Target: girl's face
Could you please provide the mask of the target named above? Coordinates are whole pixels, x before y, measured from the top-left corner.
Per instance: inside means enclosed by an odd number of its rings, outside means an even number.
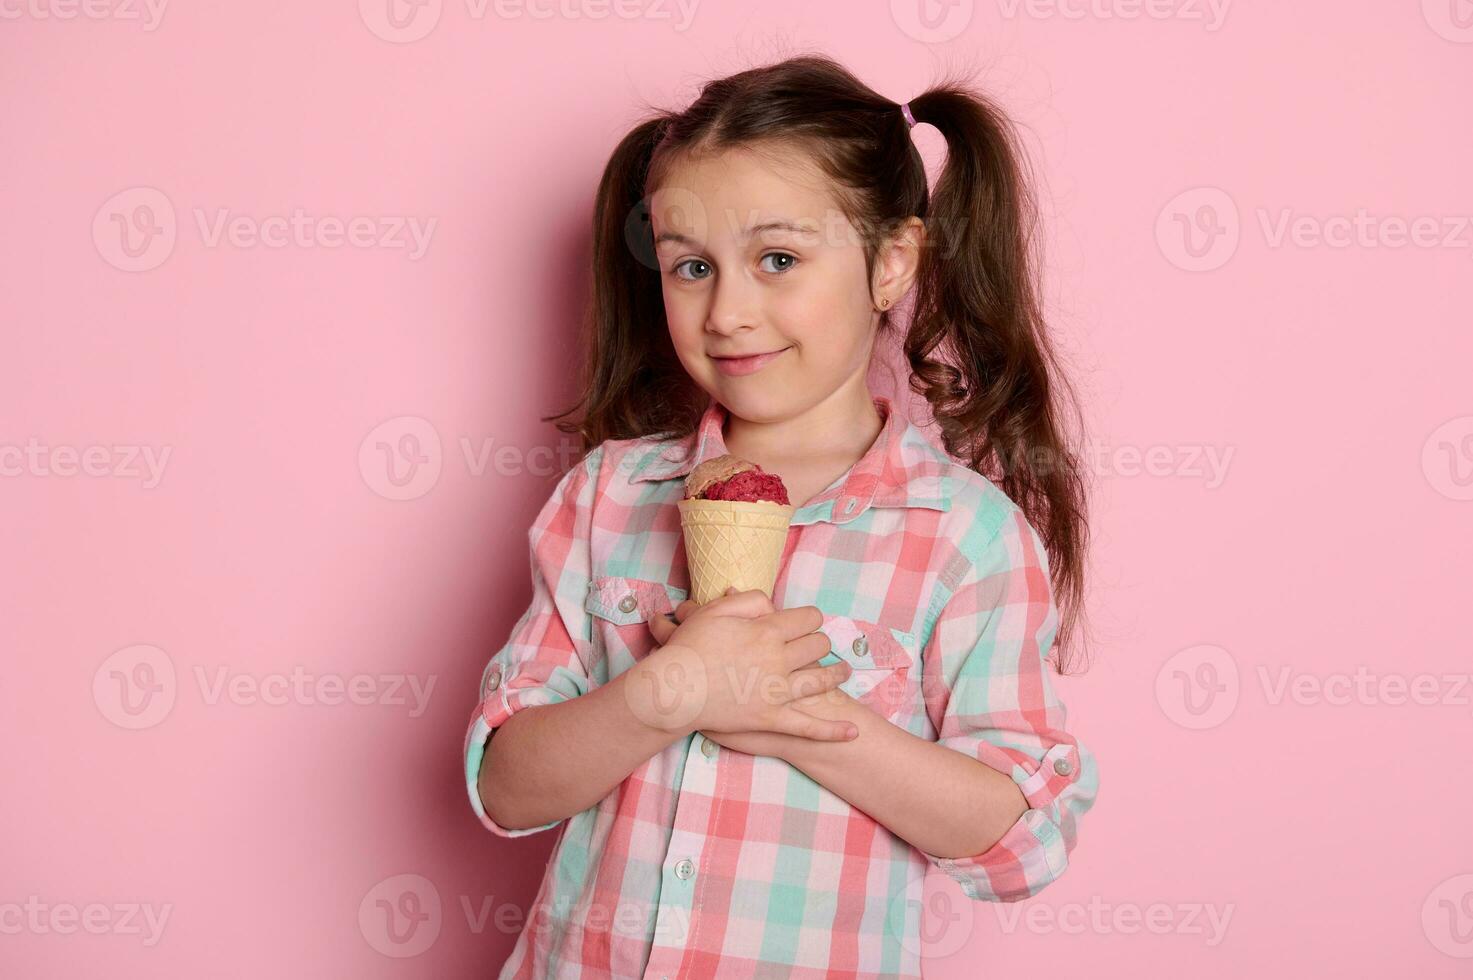
[[[878,315],[866,273],[861,237],[826,191],[822,178],[799,156],[732,150],[717,156],[677,164],[651,198],[651,215],[667,319],[675,351],[689,376],[733,413],[752,422],[794,418],[841,389],[863,391]],[[894,305],[900,292],[887,294]]]

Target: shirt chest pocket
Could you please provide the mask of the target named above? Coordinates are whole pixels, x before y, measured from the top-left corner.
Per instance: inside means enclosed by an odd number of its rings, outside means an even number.
[[[864,620],[825,614],[822,630],[831,640],[831,650],[818,662],[824,666],[843,660],[853,668],[851,676],[838,687],[845,692],[889,720],[896,720],[909,699],[916,658],[914,634]]]
[[[649,619],[671,612],[689,593],[685,590],[662,582],[627,577],[605,576],[591,579],[584,607],[589,614],[596,657],[608,666],[609,677],[616,676],[650,653],[657,646],[649,627]]]

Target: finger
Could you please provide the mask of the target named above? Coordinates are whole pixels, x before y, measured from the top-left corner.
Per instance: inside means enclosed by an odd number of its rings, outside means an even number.
[[[779,627],[784,638],[790,640],[813,633],[822,627],[824,618],[818,607],[811,605],[805,605],[776,611],[771,614],[771,618]]]
[[[843,660],[838,663],[819,667],[811,667],[795,671],[789,675],[789,690],[793,699],[800,699],[835,688],[852,676],[853,667]]]
[[[765,615],[777,611],[771,599],[766,593],[759,589],[739,590],[732,586],[720,599],[726,604],[740,601],[743,615]]]
[[[729,590],[726,594],[718,597],[705,604],[702,608],[714,615],[723,615],[751,618],[775,612],[768,596],[760,590],[734,591]]]
[[[790,701],[788,706],[801,711],[811,708],[822,710],[825,703],[835,705],[841,704],[850,697],[837,687],[823,691]]]
[[[648,621],[648,628],[659,646],[665,646],[670,636],[676,630],[676,624],[671,622],[664,614],[658,614],[651,617]]]
[[[687,598],[678,604],[673,611],[677,623],[682,622],[697,609],[701,607],[692,599]]]
[[[789,708],[782,712],[773,730],[783,733],[820,741],[849,741],[858,736],[858,729],[853,723],[827,720],[814,717],[798,710]]]
[[[820,632],[811,632],[788,641],[784,648],[785,663],[790,671],[806,667],[813,662],[820,660],[830,652],[832,647],[831,639],[827,634]]]

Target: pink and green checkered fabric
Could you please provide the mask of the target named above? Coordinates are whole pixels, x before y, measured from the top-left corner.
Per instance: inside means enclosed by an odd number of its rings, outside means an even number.
[[[885,424],[875,443],[849,471],[795,511],[773,595],[778,608],[815,604],[823,613],[832,653],[857,668],[841,687],[897,726],[979,760],[1015,779],[1030,807],[1002,839],[984,853],[954,860],[924,853],[781,759],[732,751],[693,733],[646,761],[595,807],[545,826],[508,831],[485,815],[476,785],[488,737],[519,709],[572,699],[626,671],[655,647],[647,623],[688,596],[689,582],[676,505],[691,467],[723,452],[724,407],[712,400],[695,432],[682,440],[607,440],[561,477],[530,531],[532,602],[487,666],[465,743],[465,776],[472,807],[487,829],[507,838],[560,828],[534,907],[500,976],[505,978],[919,978],[922,885],[930,868],[950,876],[971,900],[1012,901],[1031,896],[1065,871],[1079,818],[1094,802],[1099,779],[1093,758],[1068,730],[1044,660],[1059,623],[1042,542],[1019,508],[992,483],[939,450],[883,396],[874,398]],[[546,748],[571,755],[578,745]]]

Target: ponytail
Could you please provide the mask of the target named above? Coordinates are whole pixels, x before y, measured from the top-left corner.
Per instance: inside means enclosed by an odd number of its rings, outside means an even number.
[[[947,155],[925,214],[927,241],[919,264],[913,318],[902,346],[914,376],[912,385],[930,404],[947,451],[996,483],[1022,509],[1045,543],[1061,619],[1054,651],[1059,672],[1068,670],[1083,597],[1083,563],[1087,548],[1086,487],[1080,460],[1066,445],[1065,422],[1082,429],[1080,408],[1052,346],[1041,310],[1035,225],[1037,213],[1018,139],[1006,115],[981,94],[947,83],[910,101],[915,120],[933,125],[946,139]]]

